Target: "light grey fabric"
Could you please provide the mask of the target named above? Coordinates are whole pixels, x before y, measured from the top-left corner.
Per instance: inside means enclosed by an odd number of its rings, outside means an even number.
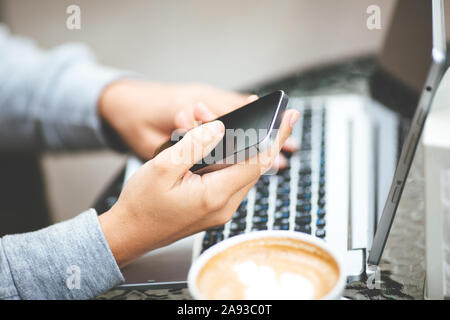
[[[70,220],[56,224],[38,231],[22,234],[4,236],[0,241],[0,298],[5,299],[85,299],[94,297],[123,281],[123,277],[109,248],[98,221],[96,211],[91,209]]]
[[[114,80],[124,76],[123,72],[101,66],[95,63],[94,57],[82,44],[69,44],[63,45],[47,52],[40,50],[31,40],[11,36],[6,28],[0,25],[0,150],[3,152],[7,150],[19,151],[33,149],[37,150],[50,149],[83,149],[104,147],[106,143],[97,114],[97,102],[104,87]]]
[[[94,58],[86,48],[81,45],[64,45],[47,52],[40,50],[30,40],[11,36],[6,28],[0,25],[0,153],[28,150],[52,150],[97,148],[105,146],[107,141],[97,114],[97,103],[102,90],[112,81],[124,76],[123,72],[96,65]],[[68,221],[34,232],[16,235],[9,235],[0,239],[0,299],[84,299],[91,298],[118,284],[124,280],[104,237],[95,211],[91,209]]]

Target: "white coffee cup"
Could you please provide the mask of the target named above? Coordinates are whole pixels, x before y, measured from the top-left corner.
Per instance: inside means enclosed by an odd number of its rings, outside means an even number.
[[[193,299],[321,299],[326,300],[339,299],[344,289],[346,281],[345,269],[341,255],[321,239],[303,233],[290,231],[273,231],[269,230],[246,233],[225,240],[209,248],[194,261],[188,273],[188,287]]]

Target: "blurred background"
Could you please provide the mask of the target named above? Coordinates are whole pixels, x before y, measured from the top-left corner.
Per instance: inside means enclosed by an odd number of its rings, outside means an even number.
[[[222,88],[239,90],[312,67],[364,55],[375,54],[380,48],[395,2],[394,0],[282,0],[278,1],[244,0],[213,1],[201,0],[130,0],[126,1],[88,0],[0,0],[0,21],[8,26],[13,33],[35,39],[42,48],[50,48],[69,41],[84,42],[94,51],[100,62],[107,65],[136,71],[155,81],[174,82],[192,81],[208,83]],[[40,161],[48,204],[53,222],[67,219],[90,207],[103,189],[124,164],[125,156],[106,151],[89,153],[45,154]],[[81,30],[67,30],[66,25],[66,7],[76,3],[81,9]],[[374,4],[381,8],[381,30],[369,30],[366,25],[368,6]],[[450,16],[450,3],[446,1],[446,15]]]

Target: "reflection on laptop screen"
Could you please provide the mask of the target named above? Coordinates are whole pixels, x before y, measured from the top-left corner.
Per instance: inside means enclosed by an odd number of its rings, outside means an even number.
[[[388,142],[396,148],[395,161],[399,158],[413,117],[432,62],[432,18],[431,1],[425,0],[400,0],[395,7],[382,49],[377,59],[377,65],[370,79],[370,88],[372,97],[397,115],[398,127],[396,135],[390,136],[385,135],[382,137],[396,140]],[[396,164],[386,161],[386,144],[376,144],[380,145],[375,152],[378,156],[375,181],[377,191],[376,198],[376,223],[380,219],[393,177]],[[379,130],[385,130],[382,126]]]
[[[384,46],[378,60],[377,68],[371,79],[371,95],[384,105],[398,112],[411,120],[413,116],[431,64],[432,40],[432,14],[430,1],[418,0],[408,0],[406,1],[398,1],[392,20],[384,42]]]

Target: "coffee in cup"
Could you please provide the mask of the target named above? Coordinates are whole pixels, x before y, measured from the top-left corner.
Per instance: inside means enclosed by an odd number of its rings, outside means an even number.
[[[305,234],[287,231],[258,231],[230,238],[212,247],[203,253],[192,266],[188,278],[189,287],[194,298],[205,299],[331,299],[339,297],[345,283],[345,278],[340,258],[321,240]]]

